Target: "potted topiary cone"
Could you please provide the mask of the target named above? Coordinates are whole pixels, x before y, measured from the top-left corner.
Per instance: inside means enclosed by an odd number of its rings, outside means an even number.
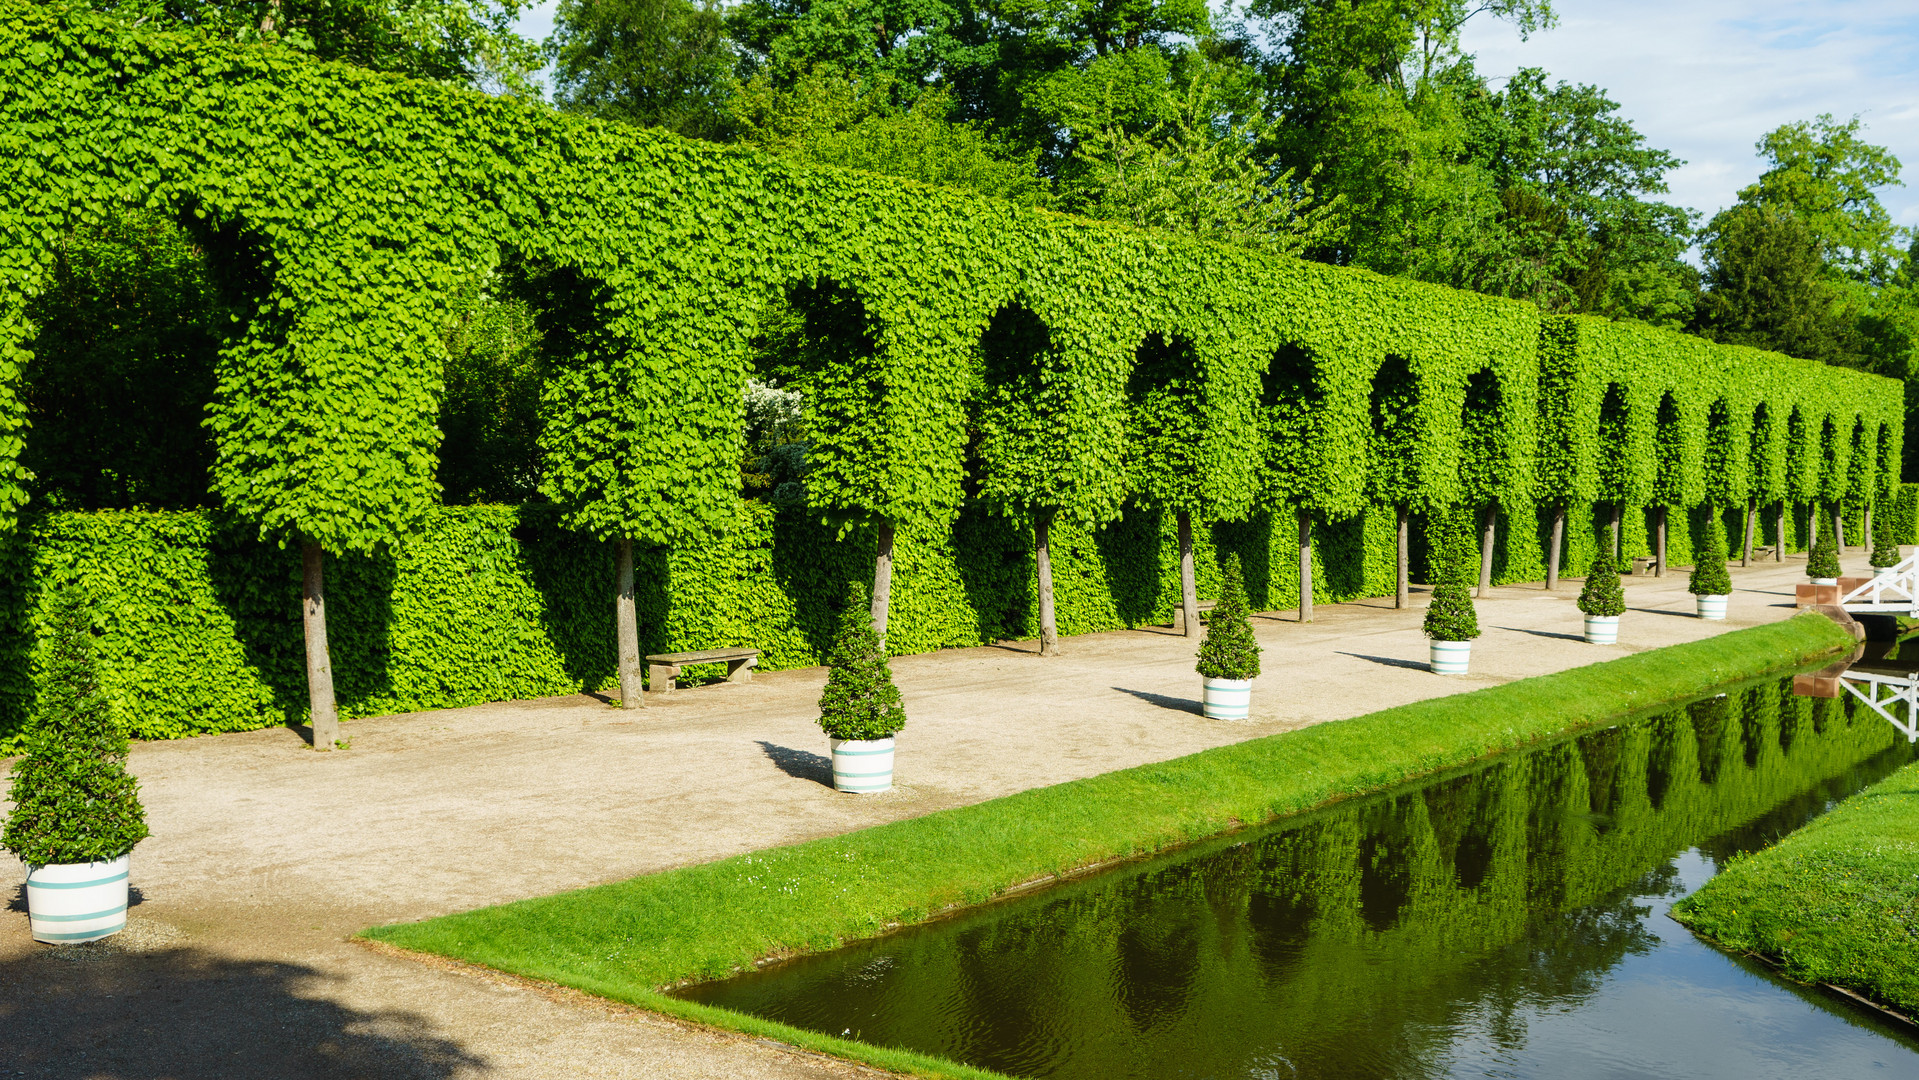
[[[1619,618],[1625,609],[1623,589],[1617,567],[1610,555],[1601,554],[1592,563],[1577,602],[1579,609],[1585,614],[1584,633],[1586,642],[1597,644],[1617,644]]]
[[[1469,586],[1456,581],[1436,585],[1424,617],[1423,630],[1429,639],[1429,667],[1435,673],[1445,675],[1463,675],[1468,673],[1472,642],[1480,633]]]
[[[1897,544],[1886,541],[1882,530],[1875,530],[1868,563],[1874,570],[1875,576],[1884,576],[1902,561],[1903,557]]]
[[[1809,553],[1807,573],[1813,584],[1822,585],[1836,585],[1843,571],[1838,558],[1838,553],[1835,541],[1829,533],[1816,541]]]
[[[1196,667],[1203,680],[1203,715],[1209,719],[1244,720],[1249,716],[1251,681],[1259,675],[1259,648],[1248,617],[1248,603],[1244,589],[1240,562],[1237,554],[1229,554],[1222,568],[1222,592],[1208,622],[1205,636],[1199,648]]]
[[[873,626],[864,587],[854,585],[828,657],[829,675],[820,703],[820,724],[830,740],[834,787],[839,791],[866,794],[884,792],[892,788],[896,735],[906,722],[899,690],[893,681],[883,646]]]
[[[73,944],[100,939],[120,931],[126,925],[130,850],[148,834],[135,780],[125,769],[129,743],[98,684],[90,621],[79,602],[69,599],[56,605],[45,677],[28,734],[26,755],[13,766],[10,797],[13,803],[0,842],[27,865],[26,893],[32,938],[49,944]]]
[[[1696,598],[1697,616],[1702,619],[1721,620],[1726,619],[1731,583],[1723,550],[1716,538],[1707,542],[1697,559],[1689,579],[1688,589]]]

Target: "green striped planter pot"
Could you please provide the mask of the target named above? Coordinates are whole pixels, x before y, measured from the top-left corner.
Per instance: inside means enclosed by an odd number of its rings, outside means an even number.
[[[1429,652],[1429,666],[1434,673],[1445,675],[1466,675],[1468,671],[1472,642],[1431,640]]]
[[[1620,616],[1604,616],[1586,615],[1584,622],[1584,636],[1587,643],[1609,645],[1617,644]]]
[[[1696,595],[1696,609],[1698,618],[1709,620],[1726,620],[1730,594],[1711,594],[1709,595]]]
[[[1207,719],[1228,720],[1245,720],[1249,717],[1251,680],[1224,679],[1205,677],[1203,681],[1203,714]]]
[[[834,786],[838,791],[863,794],[877,793],[891,790],[894,767],[895,738],[888,737],[876,740],[830,740]]]
[[[32,938],[52,944],[74,944],[101,939],[123,930],[127,921],[129,856],[123,855],[111,861],[77,864],[29,865],[26,890]]]

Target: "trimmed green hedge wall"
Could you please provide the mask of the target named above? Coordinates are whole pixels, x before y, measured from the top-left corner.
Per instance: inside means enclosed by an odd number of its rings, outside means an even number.
[[[554,112],[543,107],[185,35],[131,33],[76,4],[0,0],[0,150],[33,166],[11,172],[0,234],[0,519],[19,507],[20,407],[10,396],[35,337],[23,305],[40,290],[63,235],[131,203],[181,215],[247,296],[254,315],[224,350],[209,420],[219,445],[212,486],[226,508],[266,536],[304,535],[339,553],[406,541],[433,516],[443,327],[459,287],[513,251],[537,274],[552,369],[542,395],[544,492],[574,531],[683,545],[728,528],[737,511],[743,389],[761,316],[790,287],[832,281],[857,309],[808,381],[809,500],[821,516],[942,532],[962,516],[969,488],[1015,519],[1049,509],[1078,522],[1112,521],[1129,499],[1224,520],[1304,508],[1340,520],[1380,503],[1424,511],[1464,501],[1528,520],[1534,506],[1864,499],[1886,492],[1900,456],[1903,391],[1897,382],[1642,327],[1580,317],[1544,319],[1532,305],[1054,214],[872,175],[824,169]],[[1018,307],[1047,331],[1033,371],[995,386],[982,339],[993,320]],[[1173,381],[1139,386],[1143,359],[1175,356]]]

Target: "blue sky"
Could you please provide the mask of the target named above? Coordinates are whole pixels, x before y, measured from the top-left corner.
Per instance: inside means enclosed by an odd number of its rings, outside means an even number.
[[[1503,78],[1521,66],[1542,67],[1558,79],[1604,87],[1652,146],[1668,150],[1688,163],[1670,175],[1671,201],[1710,214],[1733,202],[1740,188],[1756,179],[1763,166],[1754,146],[1760,135],[1784,123],[1830,114],[1863,117],[1867,141],[1889,147],[1905,166],[1909,184],[1919,185],[1919,0],[1558,0],[1559,26],[1522,43],[1511,27],[1480,15],[1465,28],[1464,43],[1483,75]],[[1910,186],[1884,189],[1879,196],[1899,224],[1919,228],[1919,191]]]
[[[1480,15],[1467,25],[1463,42],[1483,74],[1500,79],[1522,66],[1543,67],[1557,79],[1604,87],[1652,146],[1668,150],[1688,163],[1670,175],[1670,201],[1710,215],[1734,201],[1739,189],[1754,180],[1763,166],[1753,146],[1763,133],[1783,124],[1829,112],[1839,117],[1863,116],[1868,141],[1890,147],[1905,165],[1912,186],[1885,189],[1879,196],[1900,225],[1919,228],[1919,0],[1558,0],[1559,26],[1522,42],[1510,26]],[[541,0],[525,11],[520,33],[537,40],[549,34],[555,0]]]

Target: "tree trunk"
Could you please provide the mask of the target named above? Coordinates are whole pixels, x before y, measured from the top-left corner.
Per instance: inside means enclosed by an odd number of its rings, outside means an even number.
[[[303,618],[313,750],[328,751],[334,748],[339,736],[339,724],[331,669],[324,608],[324,551],[318,542],[308,539],[303,541]]]
[[[1565,507],[1555,507],[1549,546],[1546,585],[1547,591],[1555,591],[1559,586],[1560,567],[1566,518]]]
[[[1783,499],[1778,505],[1777,516],[1777,542],[1775,546],[1775,562],[1783,562],[1785,557],[1787,541],[1787,505]]]
[[[1808,527],[1808,539],[1807,548],[1808,554],[1816,542],[1817,514],[1816,504],[1809,504],[1807,509]]]
[[[877,544],[874,580],[872,594],[871,616],[875,632],[884,648],[887,630],[894,556],[895,525],[888,519],[882,519],[877,528]]]
[[[1190,512],[1181,510],[1176,515],[1178,533],[1181,598],[1181,611],[1185,637],[1195,637],[1200,634],[1198,605]]]
[[[1864,533],[1863,546],[1869,555],[1874,543],[1874,539],[1872,531],[1872,515],[1873,507],[1871,503],[1867,503],[1863,509],[1863,529]]]
[[[1040,629],[1040,655],[1044,657],[1057,656],[1059,652],[1055,614],[1052,569],[1050,559],[1050,530],[1054,515],[1053,511],[1046,511],[1035,519],[1035,547]]]
[[[1842,508],[1836,503],[1832,514],[1833,534],[1836,548],[1842,551],[1846,546]]]
[[[1299,622],[1312,622],[1312,543],[1311,532],[1312,522],[1310,512],[1302,508],[1297,513],[1299,552]]]
[[[1662,577],[1666,568],[1667,559],[1668,507],[1661,504],[1658,508],[1656,528],[1656,541],[1654,577]]]
[[[1409,606],[1409,509],[1403,504],[1396,508],[1396,534],[1397,538],[1395,607],[1403,609]]]
[[[1756,525],[1756,500],[1749,498],[1745,509],[1743,551],[1741,565],[1745,567],[1750,565],[1754,543],[1754,536]]]
[[[1482,599],[1489,597],[1491,588],[1497,509],[1497,504],[1489,504],[1484,511],[1480,559],[1480,567],[1477,596]]]
[[[616,546],[616,595],[615,599],[617,664],[622,709],[641,708],[645,704],[635,601],[633,540],[622,536]]]
[[[1616,560],[1620,559],[1623,503],[1613,503],[1610,527],[1611,545],[1611,555]]]

